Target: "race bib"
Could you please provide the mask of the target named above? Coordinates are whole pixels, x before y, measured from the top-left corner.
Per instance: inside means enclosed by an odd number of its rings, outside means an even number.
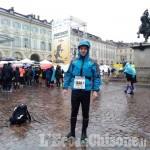
[[[79,76],[75,76],[74,83],[74,88],[77,89],[85,89],[85,77],[83,76],[84,77]]]

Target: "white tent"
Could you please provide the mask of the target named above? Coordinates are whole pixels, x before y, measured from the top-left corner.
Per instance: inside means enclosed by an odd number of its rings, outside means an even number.
[[[39,63],[41,64],[51,64],[53,63],[47,60],[44,60]]]
[[[108,72],[108,68],[111,68],[109,66],[105,65],[101,65],[100,68],[101,73],[104,69],[104,72]]]

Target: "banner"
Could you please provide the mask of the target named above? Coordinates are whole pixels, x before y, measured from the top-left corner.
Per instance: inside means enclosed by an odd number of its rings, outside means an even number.
[[[69,19],[63,19],[59,20],[53,21],[52,26],[52,60],[54,64],[54,65],[61,64],[69,64],[70,62],[70,23]]]
[[[124,66],[121,64],[114,64],[114,68],[122,68]]]

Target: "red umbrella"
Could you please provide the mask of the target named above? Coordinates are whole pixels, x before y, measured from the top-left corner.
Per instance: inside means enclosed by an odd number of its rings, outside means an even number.
[[[42,70],[45,70],[52,67],[52,64],[44,64],[40,65],[40,66]]]

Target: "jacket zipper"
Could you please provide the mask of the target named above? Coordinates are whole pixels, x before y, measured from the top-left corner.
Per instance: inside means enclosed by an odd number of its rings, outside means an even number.
[[[82,59],[82,64],[80,72],[80,76],[82,76],[83,71],[84,59]]]

